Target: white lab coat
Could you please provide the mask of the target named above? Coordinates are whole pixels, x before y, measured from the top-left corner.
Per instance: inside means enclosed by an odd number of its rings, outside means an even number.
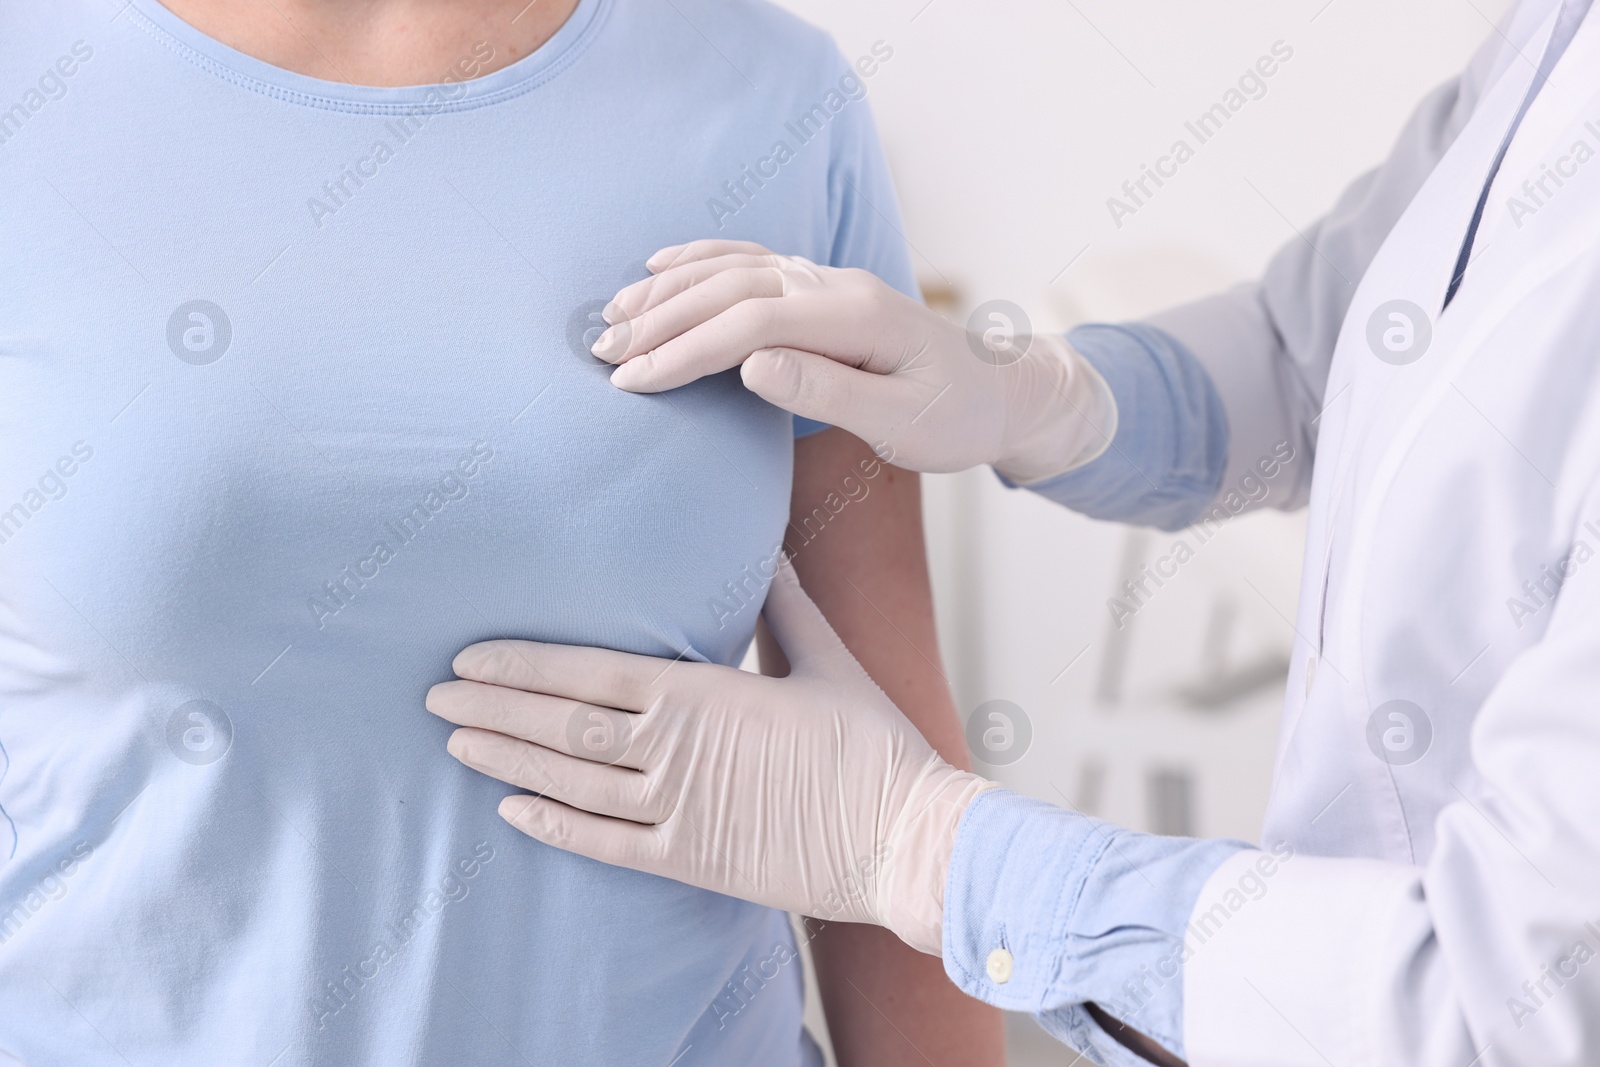
[[[1469,272],[1448,311],[1439,310],[1480,189],[1552,29],[1556,0],[1526,0],[1488,41],[1461,78],[1426,99],[1385,164],[1355,184],[1331,215],[1277,256],[1264,281],[1156,318],[1205,362],[1225,400],[1232,432],[1227,489],[1287,442],[1303,460],[1275,478],[1268,504],[1311,507],[1294,659],[1264,840],[1291,859],[1241,852],[1211,877],[1193,914],[1184,976],[1186,1045],[1193,1066],[1427,1067],[1600,1065],[1600,157],[1600,70],[1600,13],[1591,13],[1522,123],[1488,200]],[[1397,299],[1425,309],[1432,340],[1416,361],[1396,366],[1404,325],[1382,315],[1375,349],[1367,327],[1380,305]],[[1551,166],[1564,184],[1526,191]]]

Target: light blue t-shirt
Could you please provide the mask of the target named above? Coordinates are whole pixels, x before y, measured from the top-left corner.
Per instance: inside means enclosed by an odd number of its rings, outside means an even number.
[[[519,835],[495,814],[507,787],[458,765],[443,748],[451,727],[421,707],[460,647],[491,637],[524,637],[734,663],[749,643],[763,590],[755,576],[781,539],[790,501],[792,420],[724,374],[663,396],[626,395],[584,351],[602,305],[660,246],[705,236],[736,237],[913,285],[864,91],[890,51],[848,63],[822,34],[769,6],[744,0],[585,0],[553,41],[502,71],[446,87],[360,88],[287,74],[206,39],[155,3],[54,2],[0,6],[0,876],[0,1063],[111,1065],[806,1064],[815,1054],[801,1030],[801,975],[783,914],[559,852]],[[473,75],[492,43],[463,56],[440,80]]]

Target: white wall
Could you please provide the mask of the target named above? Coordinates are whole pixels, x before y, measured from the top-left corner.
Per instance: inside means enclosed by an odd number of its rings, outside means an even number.
[[[1252,277],[1274,250],[1321,213],[1350,179],[1379,160],[1418,97],[1457,70],[1510,0],[1237,0],[1231,3],[1094,0],[781,0],[830,32],[852,59],[882,39],[895,54],[869,82],[870,97],[897,180],[909,238],[925,281],[955,286],[960,317],[981,300],[1003,297],[1022,304],[1038,329],[1133,316]],[[1283,678],[1276,666],[1289,649],[1303,527],[1300,518],[1273,513],[1241,519],[1204,547],[1117,637],[1105,604],[1133,561],[1161,556],[1182,535],[1146,534],[1084,520],[977,473],[928,480],[928,515],[944,648],[964,714],[995,697],[1014,701],[1032,721],[1033,745],[1019,761],[989,773],[1030,794],[1080,806],[1137,828],[1163,828],[1150,795],[1149,774],[1170,767],[1193,780],[1192,831],[1254,839],[1266,800]],[[1294,52],[1252,99],[1119,229],[1105,202],[1180,137],[1197,144],[1184,128],[1280,40]],[[1253,674],[1260,687],[1216,709],[1198,709],[1180,690],[1220,682],[1242,689]],[[1069,1058],[1017,1047],[1013,1062],[1067,1062]]]

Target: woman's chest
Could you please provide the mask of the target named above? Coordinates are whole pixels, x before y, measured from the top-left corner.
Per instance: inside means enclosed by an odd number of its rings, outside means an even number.
[[[666,395],[639,396],[615,390],[582,344],[596,302],[626,279],[620,266],[573,261],[548,267],[546,281],[503,262],[472,262],[468,237],[435,241],[426,256],[363,271],[361,258],[320,254],[279,278],[158,298],[136,287],[40,286],[0,322],[0,389],[9,400],[0,418],[1,568],[43,574],[121,650],[144,650],[152,661],[207,665],[265,657],[291,643],[314,649],[386,648],[392,634],[463,612],[462,639],[497,634],[598,642],[661,654],[727,659],[741,648],[755,616],[730,627],[712,606],[730,580],[771,553],[786,521],[792,457],[790,419],[723,375]]]

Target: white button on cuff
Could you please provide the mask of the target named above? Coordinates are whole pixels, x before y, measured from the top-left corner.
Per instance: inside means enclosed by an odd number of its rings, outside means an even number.
[[[986,970],[990,979],[997,984],[1006,984],[1012,975],[1014,964],[1014,960],[1012,954],[1004,948],[997,948],[988,955],[986,962]]]

